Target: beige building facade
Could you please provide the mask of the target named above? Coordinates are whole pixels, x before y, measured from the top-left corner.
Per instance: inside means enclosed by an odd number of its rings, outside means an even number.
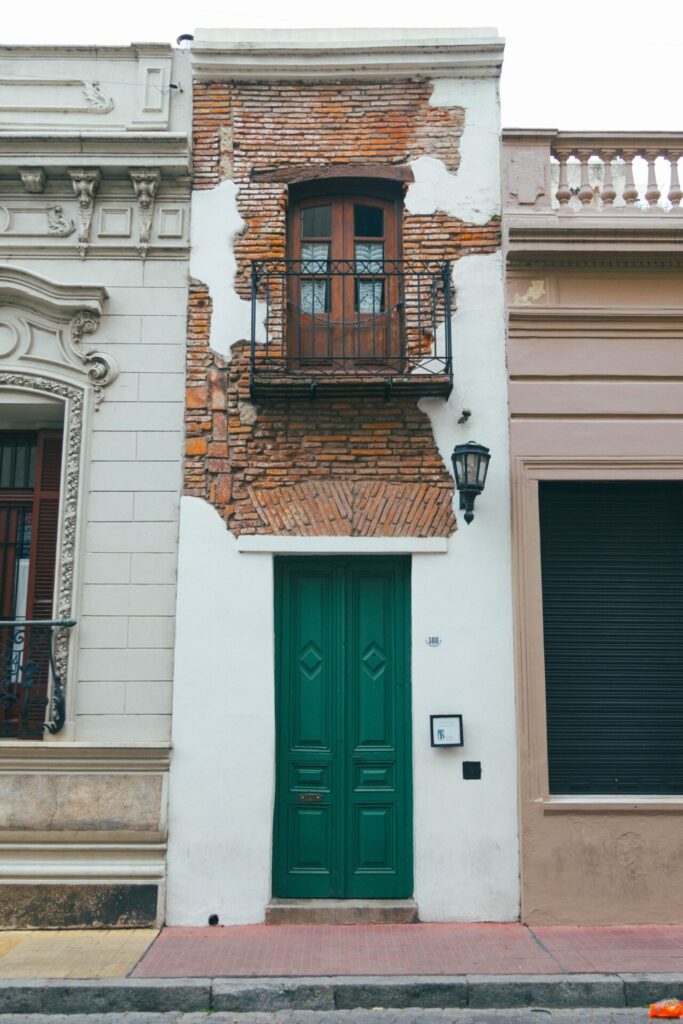
[[[508,348],[516,622],[522,920],[538,924],[596,924],[679,923],[683,918],[683,862],[680,842],[683,795],[677,751],[680,711],[681,562],[683,457],[683,307],[680,240],[683,227],[678,169],[682,136],[509,131],[504,133],[504,203],[509,325]]]

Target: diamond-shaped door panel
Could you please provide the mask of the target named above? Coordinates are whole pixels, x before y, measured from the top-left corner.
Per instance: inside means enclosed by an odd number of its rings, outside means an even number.
[[[378,678],[381,674],[386,664],[386,659],[382,650],[374,641],[366,649],[362,656],[362,661],[370,676],[373,680]]]
[[[298,659],[298,663],[308,678],[311,679],[316,675],[322,663],[322,654],[316,645],[311,640],[304,648]]]

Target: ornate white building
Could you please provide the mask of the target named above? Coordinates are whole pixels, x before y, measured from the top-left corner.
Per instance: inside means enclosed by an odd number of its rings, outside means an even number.
[[[0,579],[0,775],[0,927],[88,923],[149,924],[163,916],[166,835],[165,812],[170,726],[178,504],[180,496],[189,220],[189,157],[190,93],[186,54],[163,44],[122,47],[4,47],[0,49]]]

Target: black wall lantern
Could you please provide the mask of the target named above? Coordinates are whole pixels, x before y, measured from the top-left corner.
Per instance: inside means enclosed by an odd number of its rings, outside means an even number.
[[[475,499],[484,489],[490,457],[489,449],[473,441],[455,446],[452,457],[456,486],[460,494],[460,508],[465,510],[464,520],[469,525],[475,516],[473,510]]]

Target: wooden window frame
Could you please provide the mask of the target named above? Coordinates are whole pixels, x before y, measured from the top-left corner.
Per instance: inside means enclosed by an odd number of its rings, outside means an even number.
[[[329,239],[329,261],[349,262],[349,274],[334,273],[327,280],[327,308],[309,316],[301,308],[298,279],[293,273],[287,284],[287,350],[290,358],[301,359],[301,367],[329,358],[331,365],[340,357],[348,369],[356,358],[362,366],[364,361],[395,359],[401,356],[400,347],[403,300],[402,281],[399,276],[386,277],[382,293],[382,309],[370,312],[358,310],[357,277],[351,269],[355,260],[355,237],[353,225],[353,200],[381,203],[385,217],[383,261],[395,265],[402,257],[402,239],[403,183],[385,180],[327,178],[291,186],[287,214],[287,260],[301,260],[301,210],[328,201],[331,207],[331,223]]]

